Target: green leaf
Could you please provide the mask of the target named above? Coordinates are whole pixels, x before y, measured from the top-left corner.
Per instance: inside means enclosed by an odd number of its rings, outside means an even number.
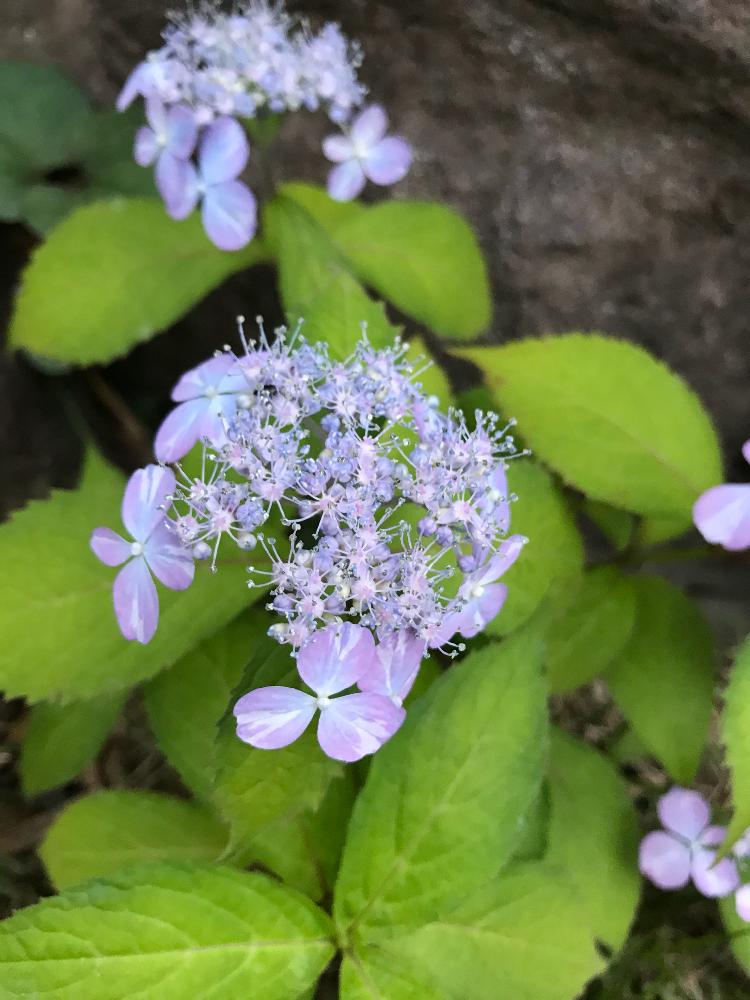
[[[285,818],[264,828],[247,843],[241,855],[260,863],[278,875],[289,885],[317,900],[329,895],[335,881],[350,815],[357,791],[352,769],[349,768],[332,779],[318,808],[294,815],[291,819]]]
[[[7,999],[43,996],[57,1000],[181,1000],[254,996],[269,1000],[294,1000],[315,982],[333,954],[327,918],[308,901],[264,876],[197,864],[156,864],[97,880],[23,910],[0,926],[0,974]]]
[[[731,843],[738,839],[750,825],[750,637],[744,643],[736,654],[724,700],[721,735],[725,748],[726,761],[731,773],[731,783],[734,812],[728,830],[726,841]]]
[[[636,733],[648,749],[662,760],[674,780],[688,786],[694,778],[704,747],[711,715],[714,679],[714,653],[711,633],[697,606],[673,586],[660,578],[638,577],[633,580],[636,591],[636,621],[630,640],[608,670],[607,678],[612,694]]]
[[[214,782],[214,767],[213,756],[218,724],[230,705],[232,692],[239,682],[257,644],[263,641],[269,623],[268,614],[261,608],[248,611],[190,651],[176,664],[150,681],[145,689],[145,702],[151,726],[161,748],[188,788],[205,801],[212,801]]]
[[[546,666],[550,688],[553,692],[569,691],[588,682],[601,673],[623,649],[633,630],[636,611],[636,592],[631,579],[624,577],[615,567],[602,567],[586,573],[581,579],[578,586],[570,589],[563,600],[558,601],[553,608],[547,632]]]
[[[80,90],[54,68],[18,62],[0,62],[0,218],[25,221],[42,234],[73,209],[95,198],[115,194],[153,194],[155,190],[151,171],[140,168],[132,159],[133,138],[137,127],[143,123],[142,111],[135,109],[126,114],[112,112],[94,113]]]
[[[681,518],[686,528],[690,522],[692,505],[700,493],[722,479],[720,448],[714,428],[699,400],[679,377],[637,345],[597,335],[569,334],[555,337],[522,340],[499,347],[479,347],[457,352],[481,367],[504,412],[518,419],[520,432],[537,455],[569,483],[591,497],[642,514]],[[658,420],[654,415],[658,403]]]
[[[586,982],[602,970],[603,964],[596,952],[579,898],[557,869],[550,865],[532,864],[522,866],[492,882],[455,909],[395,943],[392,948],[416,975],[432,976],[447,997],[457,1000],[496,1000],[501,997],[516,1000],[568,1000],[579,995]]]
[[[625,785],[611,764],[596,751],[560,732],[553,730],[548,785],[550,801],[550,820],[546,860],[560,868],[581,898],[588,916],[587,925],[593,937],[615,951],[624,943],[635,913],[641,886],[637,865],[638,828]]]
[[[128,693],[123,691],[103,695],[89,700],[60,705],[48,702],[41,702],[32,708],[28,725],[23,741],[20,760],[20,776],[24,793],[29,797],[64,784],[77,776],[87,764],[95,758],[121,712]]]
[[[60,223],[33,255],[23,277],[10,330],[10,345],[27,349],[46,358],[81,364],[112,360],[176,321],[229,275],[261,261],[266,250],[258,239],[238,253],[224,253],[212,245],[203,231],[198,214],[180,223],[169,218],[160,200],[119,198],[83,206]]]
[[[401,201],[380,203],[338,224],[333,235],[334,241],[363,283],[373,288],[402,311],[438,334],[463,339],[473,337],[488,326],[491,318],[491,304],[486,266],[472,230],[460,216],[445,206],[436,204]]]
[[[36,176],[40,179],[46,171],[67,165],[76,152],[77,131],[90,115],[90,106],[79,88],[52,67],[13,61],[0,61],[0,147],[3,151],[2,162],[14,171],[25,188]],[[15,208],[0,204],[0,216],[12,219]]]
[[[89,550],[89,534],[99,523],[118,527],[124,482],[121,475],[91,452],[85,464],[81,485],[74,491],[55,491],[48,500],[33,502],[0,528],[0,562],[14,569],[0,580],[0,632],[4,639],[0,653],[0,686],[10,696],[24,695],[31,700],[82,700],[105,692],[126,689],[177,661],[198,642],[237,615],[251,601],[244,563],[221,565],[216,575],[205,565],[198,565],[194,585],[182,593],[160,589],[160,622],[155,636],[148,645],[125,641],[118,629],[112,607],[113,571],[100,563]]]
[[[448,995],[437,987],[429,970],[421,975],[392,949],[384,949],[378,946],[364,946],[345,956],[340,973],[340,1000],[451,1000]]]
[[[336,201],[330,198],[325,189],[317,186],[299,182],[292,182],[282,185],[279,189],[279,195],[297,203],[315,220],[328,235],[332,236],[338,226],[346,222],[354,219],[367,212],[367,208],[355,200],[347,202]]]
[[[373,758],[365,787],[355,805],[335,892],[334,912],[340,928],[369,937],[392,935],[436,917],[439,912],[483,884],[503,867],[520,838],[520,823],[537,792],[545,746],[546,713],[540,669],[540,639],[526,632],[509,640],[479,648],[441,677],[415,705],[400,732]]]
[[[324,755],[317,742],[314,725],[288,747],[273,751],[259,750],[241,741],[236,734],[236,721],[229,710],[219,726],[214,757],[217,769],[214,797],[222,814],[232,828],[232,849],[251,850],[252,839],[269,826],[318,808],[333,777],[341,772],[341,765]],[[289,649],[266,636],[258,645],[253,659],[231,699],[232,704],[243,694],[256,687],[272,684],[295,686],[300,683]]]
[[[727,933],[730,946],[735,958],[743,969],[750,975],[750,925],[739,916],[736,911],[734,893],[718,901],[719,910]]]
[[[125,790],[103,790],[78,799],[64,809],[49,831],[39,852],[52,881],[59,890],[91,878],[110,875],[125,867],[159,861],[214,861],[221,855],[227,843],[227,831],[212,814],[199,805],[154,792]]]
[[[514,565],[505,575],[503,581],[508,587],[508,597],[501,612],[488,628],[488,634],[506,635],[528,620],[537,609],[550,590],[579,576],[583,568],[583,549],[581,539],[564,497],[549,475],[541,466],[527,459],[510,462],[508,475],[509,487],[519,498],[511,507],[511,531],[528,536],[529,541]]]
[[[370,298],[359,283],[346,272],[333,270],[328,284],[312,298],[304,313],[304,333],[309,341],[323,341],[329,344],[334,354],[342,359],[348,357],[362,338],[362,326],[366,323],[367,337],[374,348],[393,347],[398,330],[388,321],[383,304]]]

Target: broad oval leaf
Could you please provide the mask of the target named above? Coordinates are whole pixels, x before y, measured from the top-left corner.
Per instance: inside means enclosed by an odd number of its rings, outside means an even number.
[[[429,203],[395,201],[378,204],[338,224],[333,233],[333,239],[361,281],[375,290],[402,311],[438,334],[464,340],[475,336],[488,326],[491,318],[491,303],[486,265],[474,234],[464,219],[446,206]]]
[[[624,944],[637,907],[641,886],[637,863],[639,834],[635,816],[625,785],[610,762],[590,747],[554,729],[551,742],[548,787],[550,815],[546,861],[558,867],[580,898],[587,927],[592,937],[614,952]]]
[[[126,641],[119,632],[112,607],[113,571],[96,560],[88,545],[91,531],[99,524],[118,526],[124,478],[92,452],[86,458],[81,485],[74,491],[55,491],[49,499],[31,503],[0,528],[0,561],[15,568],[0,580],[0,632],[4,639],[0,653],[0,687],[11,696],[23,695],[30,699],[78,700],[130,687],[180,659],[195,644],[224,625],[252,601],[243,562],[221,565],[214,575],[206,565],[198,565],[194,584],[186,591],[177,593],[160,588],[160,622],[155,636],[148,646]]]
[[[557,868],[546,863],[517,866],[438,919],[387,946],[417,975],[429,976],[451,1000],[563,1000],[578,996],[586,983],[602,970],[603,964],[598,956],[579,896]]]
[[[213,799],[215,768],[213,757],[218,725],[230,705],[232,691],[237,685],[258,644],[264,640],[269,621],[267,612],[258,607],[245,613],[187,653],[179,662],[150,681],[145,688],[145,703],[151,725],[160,747],[187,786],[198,797],[209,802]]]
[[[697,606],[677,589],[662,579],[653,577],[637,577],[632,580],[636,591],[636,617],[632,635],[623,650],[610,666],[606,676],[612,694],[639,738],[650,751],[662,760],[674,780],[688,786],[694,778],[706,741],[712,709],[714,674],[714,653],[712,635]]]
[[[61,705],[50,702],[42,702],[32,707],[29,721],[22,745],[20,760],[20,776],[25,795],[35,795],[71,781],[96,756],[120,714],[128,691],[107,693],[93,699]]]
[[[731,772],[731,782],[734,811],[727,835],[727,842],[731,843],[739,838],[750,825],[750,638],[745,641],[736,654],[724,700],[724,710],[722,718],[722,738],[725,748],[726,760]]]
[[[61,222],[35,252],[23,276],[10,329],[10,346],[24,348],[45,358],[81,365],[111,360],[175,322],[230,274],[259,262],[266,252],[258,238],[238,253],[224,253],[212,245],[202,229],[199,214],[179,223],[171,219],[158,199],[117,198],[80,207]]]
[[[680,518],[684,527],[690,526],[692,506],[700,493],[722,479],[720,444],[710,419],[697,397],[677,375],[637,345],[599,335],[568,334],[559,336],[527,339],[496,347],[478,347],[456,352],[479,366],[505,413],[518,419],[520,432],[537,455],[569,483],[593,498],[642,514]]]
[[[545,749],[546,713],[540,668],[541,641],[527,630],[500,644],[490,644],[474,652],[442,676],[415,705],[400,732],[373,758],[366,784],[355,805],[335,893],[334,912],[340,929],[368,940],[399,934],[401,929],[425,923],[497,874],[521,838],[521,820],[537,793]]]
[[[379,946],[363,946],[344,957],[340,974],[340,1000],[454,1000],[434,983],[432,972],[415,971],[414,963],[402,958],[393,949],[385,950]]]
[[[603,671],[622,650],[632,633],[635,621],[636,593],[631,580],[625,577],[615,567],[600,567],[585,574],[577,586],[571,587],[563,600],[558,600],[553,607],[547,631],[546,664],[550,689],[554,692],[566,692],[588,682]]]
[[[157,864],[134,869],[103,880],[95,880],[19,912],[0,926],[0,977],[7,998],[46,996],[55,1000],[153,1000],[187,1000],[254,996],[269,1000],[294,1000],[314,983],[334,953],[327,917],[305,898],[263,876],[220,867],[195,864]]]
[[[163,794],[131,790],[103,790],[78,799],[66,807],[51,827],[40,849],[40,854],[52,881],[59,890],[95,877],[110,875],[125,867],[159,861],[212,861],[218,859],[226,846],[228,832],[215,817],[201,806]]]

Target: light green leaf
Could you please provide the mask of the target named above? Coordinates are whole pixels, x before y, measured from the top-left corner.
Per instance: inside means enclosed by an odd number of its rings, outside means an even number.
[[[615,951],[623,945],[635,913],[641,885],[637,867],[638,829],[626,788],[611,764],[596,751],[560,732],[553,731],[548,784],[550,803],[550,820],[546,860],[562,870],[583,903],[587,917],[587,928],[593,937]]]
[[[572,586],[565,596],[554,605],[547,631],[546,664],[550,689],[554,692],[566,692],[586,683],[602,672],[622,650],[632,633],[635,621],[636,593],[631,580],[625,577],[615,567],[602,567],[586,573],[577,586]]]
[[[145,689],[145,702],[150,722],[160,747],[187,786],[200,798],[206,801],[212,801],[214,781],[213,755],[218,725],[230,705],[232,691],[237,685],[258,643],[263,641],[270,617],[261,607],[245,613],[186,654],[178,663],[149,682]]]
[[[393,347],[398,331],[388,320],[383,304],[370,298],[359,283],[345,271],[333,270],[327,285],[311,299],[303,315],[304,321],[303,331],[308,341],[322,341],[329,344],[334,354],[340,358],[348,357],[362,338],[362,325],[366,324],[367,338],[374,348]]]
[[[734,893],[717,901],[732,952],[735,958],[743,969],[750,975],[750,925],[739,916],[736,911]]]
[[[289,746],[275,751],[259,750],[241,741],[236,734],[236,720],[229,710],[219,726],[214,757],[217,771],[214,798],[222,814],[232,828],[232,849],[251,850],[252,839],[269,826],[318,808],[332,779],[341,772],[342,766],[324,755],[317,742],[315,726],[311,726],[301,737]],[[271,684],[295,686],[300,683],[289,649],[266,637],[258,645],[253,659],[231,698],[232,705],[241,695],[254,688]]]
[[[502,578],[508,589],[508,596],[502,611],[489,626],[488,633],[494,635],[506,635],[529,619],[552,589],[575,580],[583,571],[583,550],[581,538],[564,497],[547,472],[531,460],[521,459],[510,463],[508,474],[509,489],[519,497],[511,507],[511,532],[525,535],[529,540],[513,567]]]
[[[372,940],[424,923],[498,873],[520,839],[520,823],[537,792],[545,746],[546,713],[540,669],[540,639],[525,631],[502,643],[479,648],[441,677],[415,705],[400,732],[373,758],[364,790],[355,804],[335,893],[334,910],[339,927]]]
[[[641,544],[647,546],[656,545],[684,535],[687,529],[692,528],[692,524],[687,524],[684,517],[677,517],[671,515],[644,518],[638,526],[638,537]]]
[[[345,956],[340,973],[340,1000],[452,1000],[432,980],[431,970],[420,974],[408,961],[397,954],[394,949],[384,949],[379,946],[364,946]]]
[[[700,401],[679,377],[644,350],[630,343],[597,335],[568,334],[560,336],[517,341],[498,347],[479,347],[457,352],[481,367],[505,414],[516,417],[523,437],[539,457],[571,484],[591,497],[642,514],[681,518],[686,528],[690,523],[692,505],[702,491],[721,480],[721,455],[716,433]]]
[[[23,695],[32,700],[78,700],[129,687],[177,661],[200,640],[226,623],[250,603],[245,566],[241,563],[222,565],[215,575],[206,564],[197,566],[195,582],[185,593],[160,589],[160,621],[156,634],[148,645],[125,641],[118,630],[112,607],[113,571],[100,563],[89,549],[90,532],[100,523],[118,528],[124,482],[121,475],[92,453],[88,454],[80,487],[74,491],[55,491],[48,500],[33,502],[0,528],[0,562],[15,569],[0,580],[0,632],[4,639],[0,653],[0,686],[11,696]]]
[[[21,911],[0,926],[0,975],[7,1000],[44,996],[50,1000],[175,1000],[226,1000],[251,996],[269,1000],[294,1000],[315,982],[333,954],[327,918],[306,899],[263,876],[220,867],[191,864],[155,864],[91,882]]]
[[[246,857],[260,863],[281,877],[286,883],[310,896],[314,901],[329,895],[335,881],[350,815],[357,791],[352,769],[349,768],[332,779],[318,808],[294,815],[291,819],[285,818],[264,828],[249,841],[244,852]]]
[[[451,1000],[568,1000],[579,995],[586,982],[602,970],[603,964],[596,952],[580,899],[555,867],[542,864],[523,865],[492,882],[455,909],[389,946],[416,974],[431,975]]]
[[[731,782],[734,811],[727,835],[727,842],[731,843],[740,837],[750,825],[750,639],[747,639],[736,654],[724,700],[724,710],[722,718],[722,738],[725,748],[726,761],[731,773]]]
[[[123,691],[106,694],[89,700],[60,705],[48,702],[41,702],[32,708],[21,751],[20,774],[23,791],[29,797],[66,783],[76,777],[97,754],[120,714],[128,692]]]
[[[159,861],[213,861],[219,858],[227,843],[227,831],[213,815],[199,805],[154,792],[126,790],[103,790],[78,799],[64,809],[49,831],[39,852],[52,881],[59,890],[91,878],[110,875],[125,867]]]
[[[25,271],[10,328],[10,344],[54,360],[83,364],[111,360],[175,322],[230,274],[259,262],[266,252],[258,238],[238,253],[224,253],[212,245],[202,230],[199,214],[179,223],[168,217],[160,200],[118,198],[84,206],[62,221],[33,255]]]
[[[378,204],[337,225],[332,237],[362,283],[373,288],[402,311],[441,335],[463,339],[473,337],[487,327],[491,318],[491,304],[486,266],[473,232],[461,217],[446,206],[428,203],[397,201]]]
[[[367,212],[367,208],[355,200],[347,202],[336,201],[330,198],[325,189],[317,186],[299,182],[292,182],[282,185],[279,189],[279,194],[293,201],[306,210],[328,235],[332,236],[338,226]]]
[[[661,759],[676,782],[689,785],[694,778],[704,747],[711,715],[714,679],[714,653],[711,633],[697,606],[669,583],[659,578],[639,577],[633,580],[637,596],[635,625],[630,640],[608,670],[607,678],[612,694],[636,733],[651,752]]]

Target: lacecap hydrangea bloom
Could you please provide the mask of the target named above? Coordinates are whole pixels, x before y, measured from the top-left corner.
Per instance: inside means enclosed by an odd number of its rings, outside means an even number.
[[[91,545],[102,560],[112,566],[130,555],[144,564],[116,584],[115,611],[125,637],[148,641],[157,622],[151,571],[166,585],[176,589],[187,576],[161,572],[160,547],[169,540],[169,559],[215,561],[227,545],[248,554],[248,585],[267,591],[267,608],[277,616],[268,633],[289,648],[299,670],[300,688],[266,687],[245,694],[235,706],[238,736],[254,746],[271,750],[294,741],[319,712],[318,737],[327,755],[349,761],[373,752],[398,729],[404,718],[403,703],[429,650],[438,648],[453,656],[500,612],[508,591],[501,578],[518,557],[527,539],[509,534],[511,499],[506,478],[509,459],[518,454],[512,436],[496,415],[476,411],[471,427],[459,411],[441,412],[419,385],[420,370],[405,361],[405,345],[376,350],[364,337],[346,360],[331,358],[328,347],[279,330],[271,343],[261,329],[258,343],[247,343],[241,329],[244,352],[218,354],[181,377],[172,394],[177,405],[156,433],[157,460],[176,464],[176,475],[156,465],[135,473],[126,493],[124,520],[137,542],[122,542],[114,553],[108,529],[95,530]],[[178,461],[200,440],[204,446],[203,471],[199,477],[186,475]]]
[[[663,891],[685,888],[691,881],[701,894],[710,898],[723,898],[734,893],[737,913],[743,920],[750,921],[750,829],[737,841],[728,855],[717,861],[717,856],[726,836],[726,828],[712,823],[710,805],[698,792],[680,787],[674,787],[657,802],[657,811],[663,829],[649,833],[641,842],[639,854],[639,866],[642,874]]]
[[[144,97],[147,123],[136,135],[134,157],[141,166],[155,165],[155,181],[170,216],[183,220],[201,203],[204,226],[211,240],[221,249],[236,250],[248,243],[256,232],[256,198],[240,178],[251,156],[243,121],[302,110],[313,112],[322,109],[344,134],[326,138],[323,151],[337,166],[329,173],[329,193],[340,201],[356,197],[367,179],[379,185],[393,184],[405,175],[411,163],[411,149],[403,139],[385,136],[387,120],[381,108],[372,106],[347,125],[367,93],[357,74],[362,60],[360,47],[345,38],[337,24],[328,23],[317,33],[291,18],[279,4],[250,0],[225,13],[210,3],[184,15],[173,14],[163,36],[164,46],[150,53],[132,72],[118,97],[117,108],[124,111],[137,97]]]

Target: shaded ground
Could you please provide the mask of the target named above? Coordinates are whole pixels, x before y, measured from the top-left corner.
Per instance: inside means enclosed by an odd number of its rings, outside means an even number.
[[[365,79],[419,152],[415,167],[396,195],[446,201],[464,213],[477,230],[490,266],[496,309],[490,340],[572,329],[599,329],[643,343],[688,379],[715,416],[730,457],[750,434],[750,351],[747,345],[746,288],[750,266],[750,5],[736,0],[469,0],[454,5],[437,0],[313,0],[295,6],[315,17],[334,17],[365,46]],[[174,330],[143,346],[108,370],[52,379],[0,352],[0,516],[51,487],[74,483],[81,446],[67,416],[65,393],[71,394],[98,427],[109,456],[126,467],[140,462],[143,443],[139,428],[117,421],[120,397],[129,400],[141,423],[158,421],[175,375],[224,342],[237,312],[279,319],[270,271],[232,278]],[[0,55],[53,62],[74,77],[100,102],[110,103],[129,69],[158,38],[165,4],[152,0],[4,0]],[[607,981],[591,988],[592,998],[735,998],[750,992],[713,935],[719,931],[712,903],[647,894],[633,944]],[[17,907],[46,889],[32,849],[50,816],[78,786],[25,806],[17,793],[12,759],[25,716],[21,704],[4,707],[0,775],[0,852],[12,856],[0,866],[0,891]],[[84,784],[177,788],[153,747],[136,703]],[[700,600],[727,651],[750,627],[748,571],[697,565],[683,571],[681,582]],[[325,125],[288,121],[279,139],[278,178],[324,179],[325,165],[316,146]],[[595,687],[555,707],[562,722],[596,744],[605,744],[619,724],[605,692]],[[0,323],[5,324],[17,275],[33,242],[22,226],[0,226]],[[664,779],[655,769],[628,771],[637,804]],[[703,779],[708,788],[722,782],[717,748],[708,753]],[[735,474],[743,474],[739,457],[731,458]]]

